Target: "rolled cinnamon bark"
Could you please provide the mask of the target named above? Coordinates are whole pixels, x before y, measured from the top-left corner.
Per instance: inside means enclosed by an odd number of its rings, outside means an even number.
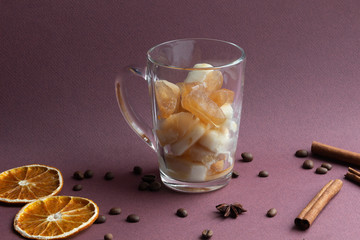
[[[317,155],[341,161],[360,166],[360,153],[353,152],[339,148],[313,141],[312,144],[311,148],[311,152]]]
[[[360,172],[350,167],[349,166],[348,171],[345,175],[345,178],[350,180],[358,184],[360,184]]]
[[[340,190],[343,184],[343,182],[339,179],[335,179],[337,180],[332,180],[323,187],[301,212],[295,220],[295,225],[301,229],[304,230],[308,229],[322,210],[329,202]]]

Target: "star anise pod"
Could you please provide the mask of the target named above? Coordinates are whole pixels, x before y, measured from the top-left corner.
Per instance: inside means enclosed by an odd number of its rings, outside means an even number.
[[[236,203],[231,204],[221,203],[223,204],[218,204],[216,207],[219,212],[226,218],[230,216],[230,217],[235,218],[240,214],[247,211],[248,210],[244,209],[240,203],[234,202]]]

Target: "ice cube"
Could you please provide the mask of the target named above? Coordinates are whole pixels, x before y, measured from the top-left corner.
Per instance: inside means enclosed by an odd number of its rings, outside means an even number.
[[[155,94],[156,100],[160,115],[161,118],[167,118],[179,108],[180,100],[180,90],[178,86],[168,81],[164,80],[159,80],[155,82]]]
[[[220,153],[229,151],[230,144],[232,140],[230,134],[225,131],[220,131],[216,129],[209,129],[199,140],[199,144],[202,146],[215,153]]]
[[[229,165],[229,161],[223,160],[217,162],[213,164],[210,168],[207,173],[206,181],[214,180],[226,175],[231,172],[232,168],[233,168],[233,164],[231,157],[228,158],[231,159],[231,161]]]
[[[211,175],[221,172],[224,168],[225,164],[225,159],[221,160],[220,160],[212,164],[210,167],[208,174]]]
[[[234,112],[232,107],[231,104],[227,103],[227,104],[222,105],[220,108],[224,114],[227,119],[231,119],[233,116]]]
[[[195,82],[201,82],[205,80],[207,74],[213,71],[214,70],[194,70],[189,72],[187,77],[184,82],[186,83]],[[193,68],[212,68],[213,66],[209,64],[205,63],[198,63],[193,66]]]
[[[167,118],[162,120],[159,120],[159,125],[157,131],[156,129],[156,134],[158,138],[161,145],[162,146],[176,142],[179,138],[183,137],[188,130],[193,127],[193,125],[198,123],[199,121],[195,116],[188,112],[180,112],[171,115]]]
[[[233,102],[234,98],[234,92],[230,90],[224,88],[213,91],[209,96],[209,98],[215,102],[219,107],[223,106],[225,104],[230,104]]]
[[[170,176],[176,179],[185,181],[196,182],[204,181],[205,180],[208,169],[208,168],[201,163],[197,162],[194,162],[188,159],[183,157],[180,157],[170,156],[169,155],[165,157],[166,161],[167,171],[166,173]]]
[[[206,91],[210,93],[217,90],[221,89],[221,88],[223,84],[223,76],[221,72],[217,70],[213,70],[213,71],[208,73],[203,81]]]
[[[208,128],[208,126],[202,123],[197,119],[198,121],[197,123],[192,125],[187,131],[184,136],[180,138],[175,142],[170,145],[172,153],[176,156],[180,156],[181,155],[199,140],[204,134]]]
[[[181,98],[183,98],[191,92],[191,91],[200,89],[205,90],[205,89],[202,83],[196,82],[189,83],[182,82],[175,84],[179,87],[180,91]]]
[[[217,161],[218,161],[224,158],[221,154],[217,154],[213,152],[210,151],[204,147],[199,144],[195,144],[187,150],[184,155],[186,156],[193,161],[200,162],[204,164],[208,168]]]
[[[225,115],[216,103],[209,98],[204,90],[197,86],[193,87],[191,92],[186,95],[182,97],[181,102],[182,107],[190,112],[196,116],[205,123],[210,123],[216,126],[221,125],[226,119]]]
[[[236,122],[234,122],[236,121],[232,119],[228,119],[220,126],[219,131],[228,133],[231,132],[237,132],[238,130],[238,126]]]

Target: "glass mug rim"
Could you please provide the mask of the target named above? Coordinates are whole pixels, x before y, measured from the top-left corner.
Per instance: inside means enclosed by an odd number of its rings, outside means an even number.
[[[184,70],[190,71],[209,70],[214,70],[229,67],[236,65],[245,61],[246,59],[245,51],[241,47],[234,43],[228,41],[216,39],[208,38],[184,38],[180,39],[177,39],[164,42],[161,43],[154,46],[147,51],[147,60],[156,65],[162,67],[171,69]],[[192,40],[197,41],[201,41],[216,42],[224,44],[231,46],[240,51],[240,57],[228,63],[218,66],[209,67],[198,69],[200,68],[184,67],[170,65],[157,61],[153,58],[151,54],[154,50],[158,48],[175,42],[190,41]]]

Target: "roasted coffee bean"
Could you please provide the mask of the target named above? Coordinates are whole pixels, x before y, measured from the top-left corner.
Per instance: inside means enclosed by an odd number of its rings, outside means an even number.
[[[267,171],[263,170],[259,172],[258,176],[261,177],[268,177],[269,175],[269,173]]]
[[[107,180],[111,180],[114,179],[115,176],[114,175],[112,172],[107,172],[104,177],[106,181]]]
[[[305,169],[312,169],[314,166],[314,164],[312,160],[308,159],[304,161],[302,167]]]
[[[272,209],[269,209],[266,215],[268,217],[273,217],[277,214],[277,210],[274,208],[270,208]]]
[[[86,170],[84,174],[84,177],[87,178],[92,178],[94,174],[93,175],[93,171],[89,170]]]
[[[328,171],[328,169],[323,167],[318,167],[315,172],[315,173],[320,174],[326,174]]]
[[[153,175],[149,174],[150,175],[144,175],[142,178],[143,181],[146,182],[151,183],[155,181],[156,177],[157,176]]]
[[[239,173],[237,171],[233,171],[232,174],[232,178],[236,178],[239,177]]]
[[[112,215],[118,215],[122,212],[121,208],[115,207],[113,209],[112,207],[109,211],[109,214]]]
[[[243,163],[244,162],[251,162],[253,159],[253,155],[251,153],[247,152],[243,152],[241,155]]]
[[[104,240],[113,240],[113,235],[110,233],[106,233],[108,234],[104,235]]]
[[[136,175],[141,175],[143,170],[142,169],[140,166],[135,166],[133,169],[133,173]]]
[[[308,151],[307,151],[303,149],[299,150],[297,150],[295,154],[296,158],[297,157],[303,158],[308,156]]]
[[[327,170],[331,170],[332,169],[332,165],[329,163],[324,163],[320,166],[326,168]]]
[[[176,215],[183,218],[188,216],[188,214],[187,210],[186,210],[183,208],[179,208],[176,213]]]
[[[81,191],[83,187],[81,186],[83,185],[78,184],[73,186],[73,191]]]
[[[138,190],[143,191],[148,190],[150,185],[149,183],[143,181],[139,184],[138,189]]]
[[[161,185],[162,186],[160,182],[156,181],[155,181],[151,183],[150,182],[149,189],[151,191],[159,191],[161,189]]]
[[[126,221],[129,222],[134,223],[139,222],[140,218],[138,215],[134,214],[130,214],[129,216],[128,214]]]
[[[84,174],[80,171],[76,171],[75,173],[74,171],[73,178],[79,180],[85,179],[84,178]]]
[[[213,231],[209,229],[205,229],[202,233],[202,239],[210,239],[213,235]]]
[[[94,223],[99,224],[107,222],[106,221],[106,217],[103,215],[99,215]]]

